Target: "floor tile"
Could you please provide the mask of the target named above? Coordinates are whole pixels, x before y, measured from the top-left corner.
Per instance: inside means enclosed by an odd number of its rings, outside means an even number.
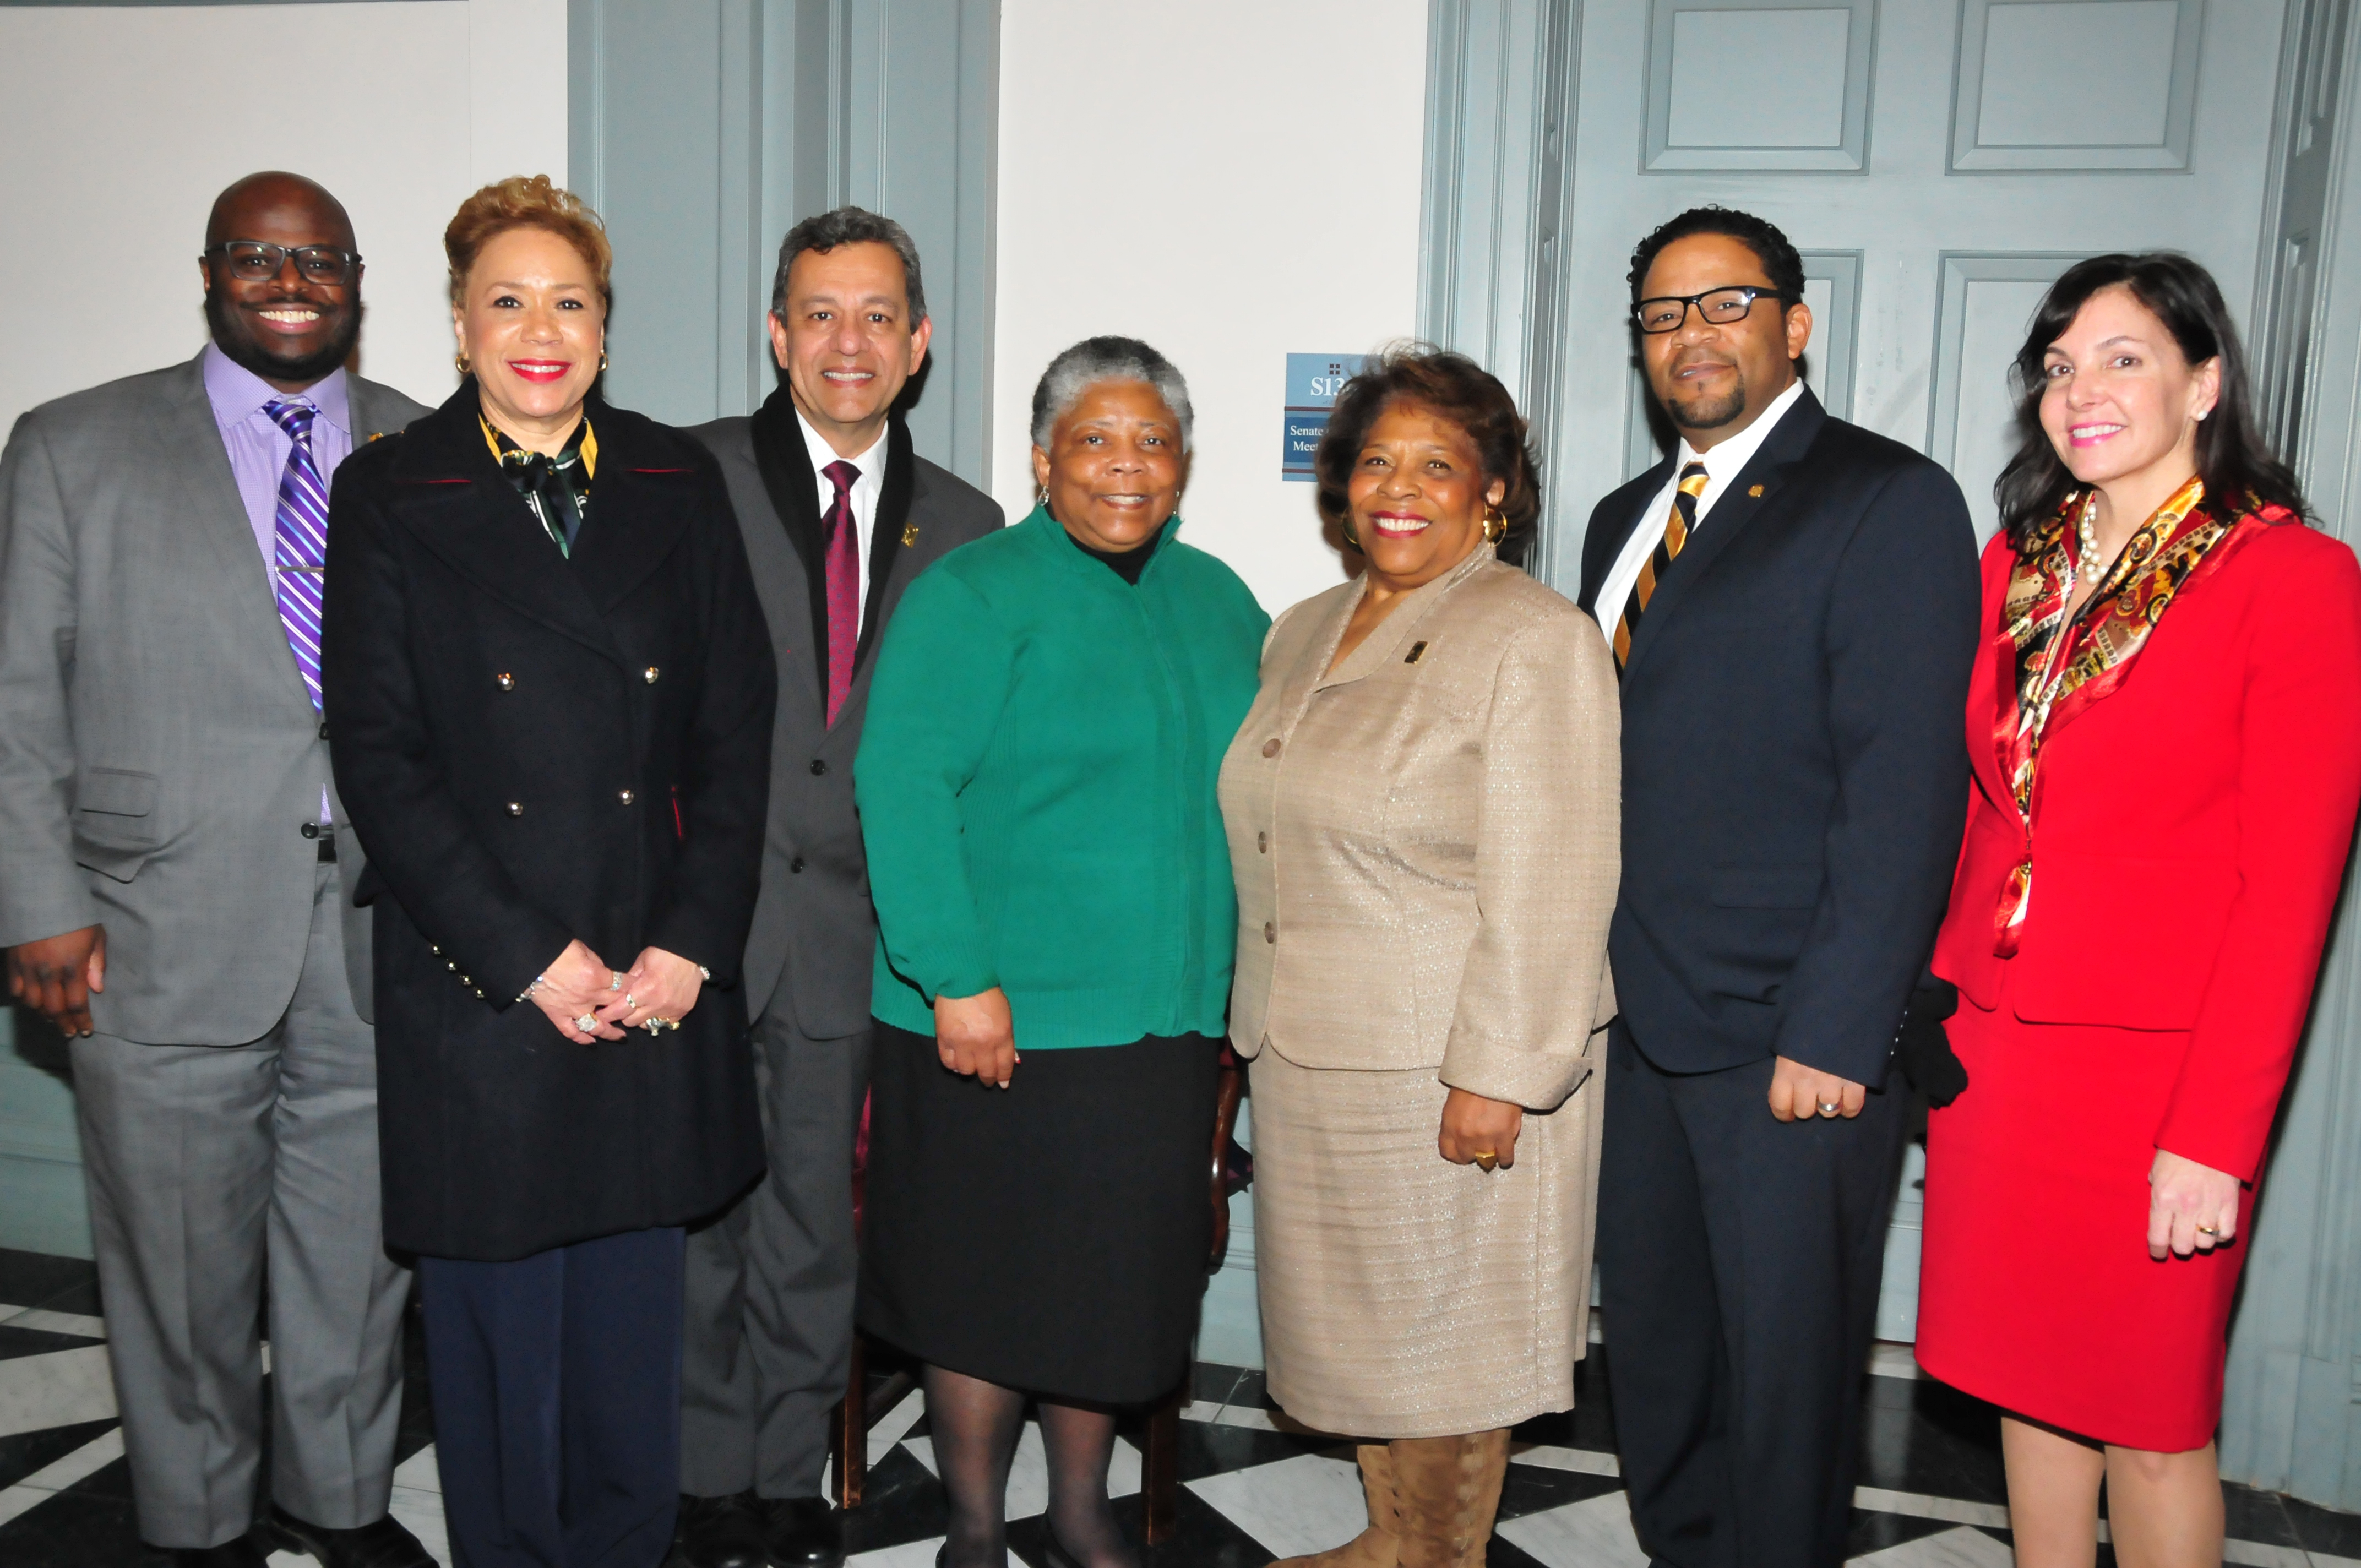
[[[1619,1491],[1502,1522],[1495,1532],[1547,1568],[1647,1568],[1648,1557],[1634,1535],[1624,1495]]]
[[[1932,1538],[1938,1538],[1956,1532],[1960,1527],[1951,1522],[1913,1516],[1870,1512],[1856,1508],[1850,1513],[1845,1550],[1849,1563],[1877,1559],[1894,1549]]]
[[[115,1428],[115,1422],[109,1420],[16,1434],[0,1440],[0,1488],[14,1486]]]
[[[1279,1462],[1188,1482],[1187,1488],[1279,1558],[1320,1552],[1356,1537],[1367,1524],[1367,1504],[1356,1464],[1352,1460],[1302,1453]]]
[[[2361,1559],[2361,1515],[2335,1512],[2297,1498],[2284,1497],[2281,1504],[2301,1544],[2316,1555],[2323,1552]]]
[[[0,1362],[0,1437],[60,1426],[111,1418],[116,1414],[112,1378],[104,1344],[21,1356]]]
[[[1952,1528],[1944,1531],[1850,1559],[1849,1568],[2014,1568],[2014,1551],[1983,1532],[1970,1528]]]
[[[76,1486],[102,1468],[120,1459],[124,1452],[120,1429],[109,1427],[52,1459],[0,1492],[0,1523],[19,1517]]]
[[[0,1247],[0,1300],[23,1308],[57,1306],[57,1298],[85,1288],[95,1291],[96,1266],[86,1260],[71,1259]]]
[[[0,1527],[0,1561],[14,1568],[144,1568],[149,1556],[141,1551],[129,1501],[68,1493],[60,1495]]]

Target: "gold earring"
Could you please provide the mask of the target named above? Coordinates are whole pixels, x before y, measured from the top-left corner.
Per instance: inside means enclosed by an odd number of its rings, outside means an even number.
[[[1503,539],[1508,528],[1505,516],[1488,504],[1481,526],[1487,542],[1497,545]]]
[[[1341,523],[1341,531],[1345,543],[1356,553],[1367,554],[1353,527],[1350,518],[1346,517]]]
[[[607,351],[602,348],[598,368],[600,374],[605,373],[608,368],[609,362]]]
[[[455,368],[459,375],[464,378],[471,373],[469,360],[464,352],[455,353],[454,361]]]

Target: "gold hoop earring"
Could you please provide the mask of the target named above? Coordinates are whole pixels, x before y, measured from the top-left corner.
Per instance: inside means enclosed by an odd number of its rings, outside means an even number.
[[[609,361],[607,352],[602,347],[598,368],[600,374],[605,373],[608,368]]]
[[[1356,553],[1367,554],[1352,524],[1351,521],[1348,517],[1341,522],[1341,530],[1344,540],[1347,546]]]
[[[1505,516],[1488,505],[1481,525],[1486,541],[1497,546],[1505,536],[1508,527]]]
[[[468,376],[471,372],[469,360],[464,352],[455,353],[453,361],[456,371],[463,378]]]

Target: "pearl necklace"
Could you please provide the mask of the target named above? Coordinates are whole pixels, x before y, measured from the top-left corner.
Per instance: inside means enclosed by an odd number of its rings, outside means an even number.
[[[2100,583],[2105,568],[2098,556],[2095,528],[2092,519],[2095,507],[2092,502],[2087,501],[2081,510],[2077,527],[2081,574],[2088,584],[2094,587]]]

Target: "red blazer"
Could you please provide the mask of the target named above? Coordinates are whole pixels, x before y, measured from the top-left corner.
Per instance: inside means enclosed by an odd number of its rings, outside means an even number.
[[[2256,1174],[2307,1010],[2361,802],[2361,568],[2347,544],[2298,523],[2271,527],[2176,597],[2118,688],[2048,733],[2036,813],[2031,899],[2016,957],[1994,955],[1994,909],[2025,841],[1995,746],[1996,696],[2014,681],[2014,650],[2000,611],[2015,554],[2002,536],[1982,554],[1982,648],[1971,680],[1966,720],[1972,776],[1966,835],[1932,968],[1982,1008],[1995,1005],[2005,972],[2009,1006],[2025,1022],[2110,1025],[2160,1033],[2155,1068],[2177,1081],[2156,1146],[2248,1180]]]

